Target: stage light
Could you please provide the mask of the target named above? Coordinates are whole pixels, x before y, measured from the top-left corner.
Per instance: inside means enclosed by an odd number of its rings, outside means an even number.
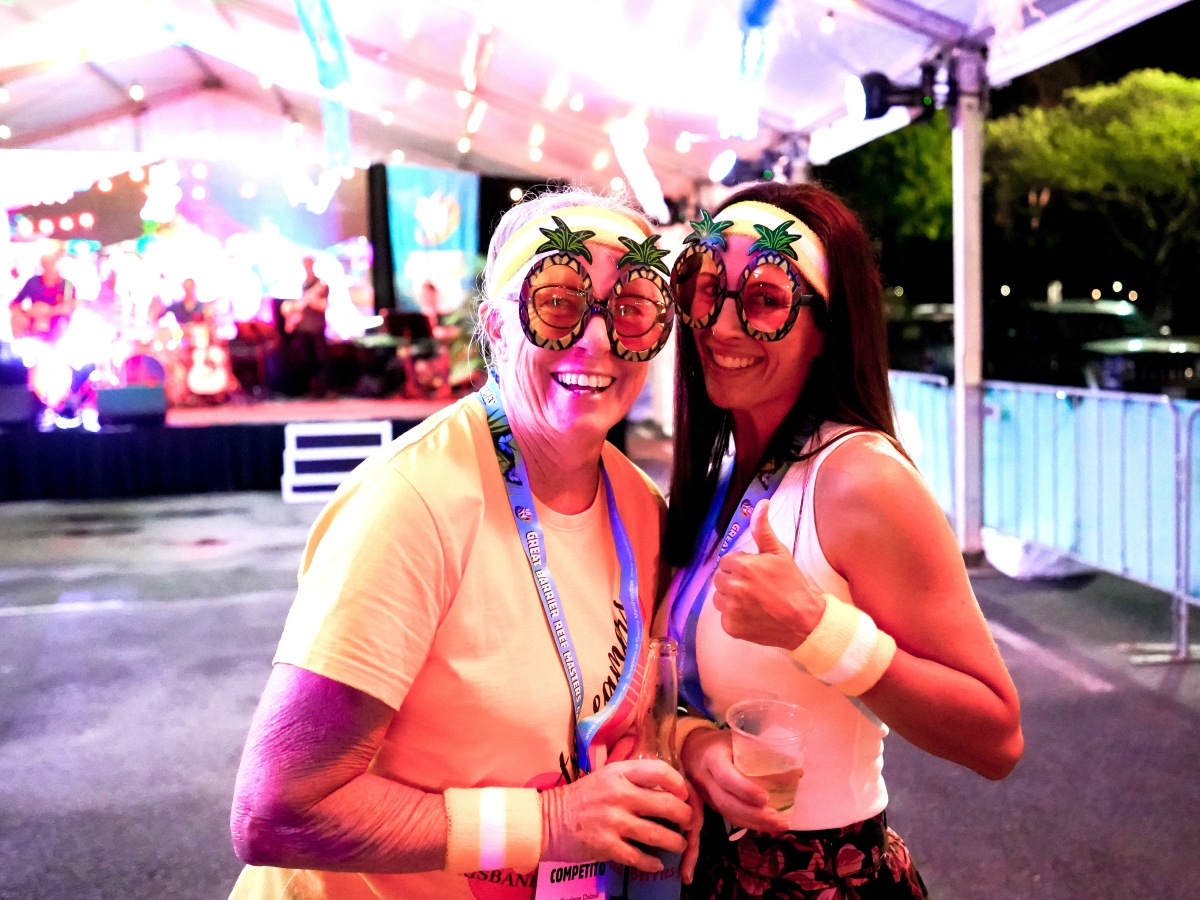
[[[547,110],[554,111],[558,109],[567,98],[569,87],[567,76],[560,72],[552,77],[542,98],[542,107]]]
[[[394,124],[395,116],[393,112],[385,109],[380,112],[379,117],[381,123],[386,126]]]
[[[195,185],[191,191],[191,196],[194,201],[202,201],[206,199],[207,195],[206,189],[200,185]]]
[[[5,124],[0,124],[0,140],[8,140],[11,138],[12,134],[11,128]]]
[[[1121,281],[1113,281],[1112,287],[1114,294],[1119,293],[1123,290],[1123,285]]]
[[[102,178],[97,183],[97,187],[100,192],[107,193],[111,191],[113,187],[113,182],[107,178]]]
[[[192,166],[191,171],[192,177],[201,180],[206,179],[209,173],[207,165],[201,162],[197,162]]]
[[[64,216],[59,220],[58,225],[60,231],[68,232],[74,229],[75,223],[73,219],[69,216]]]
[[[542,148],[534,146],[529,149],[529,157],[533,162],[538,162],[542,159],[543,153]]]
[[[129,95],[132,100],[139,103],[145,99],[145,90],[140,84],[134,83],[129,87],[128,92]]]
[[[488,104],[484,101],[476,99],[466,122],[466,130],[469,134],[473,134],[479,131],[488,108]]]
[[[464,136],[458,140],[457,145],[458,152],[465,155],[471,150],[471,142],[469,138]]]
[[[43,218],[38,223],[38,231],[45,235],[51,235],[54,231],[54,222],[50,219]]]
[[[414,77],[409,80],[406,86],[405,91],[406,98],[411,102],[416,100],[420,95],[424,88],[424,82],[419,78]]]
[[[519,187],[515,186],[510,189],[509,195],[512,202],[516,203],[521,201],[524,195],[524,191]]]
[[[619,176],[614,176],[610,182],[610,189],[614,192],[620,193],[625,191],[626,185],[624,180]]]
[[[274,85],[273,81],[267,74],[259,75],[258,82],[264,90],[270,90]]]
[[[144,180],[146,174],[144,169],[140,167],[135,167],[129,171],[128,175],[131,181],[138,184]]]
[[[532,127],[529,136],[529,145],[532,147],[538,147],[544,142],[545,136],[545,131],[544,126],[539,123],[535,123]]]
[[[397,164],[403,163],[405,159],[405,152],[400,149],[394,149],[389,156],[392,163]]]
[[[836,25],[833,11],[829,10],[826,14],[820,21],[818,27],[821,34],[827,36],[833,35]]]
[[[255,183],[247,181],[242,184],[239,189],[239,196],[245,199],[251,199],[255,197],[257,193],[257,187]]]
[[[569,108],[575,112],[579,112],[583,110],[584,106],[584,97],[580,92],[576,92],[571,97],[569,103]]]
[[[460,109],[466,109],[470,104],[473,96],[468,91],[460,90],[455,92],[456,103]]]
[[[850,81],[843,90],[848,112],[855,116],[861,108],[863,120],[882,118],[893,106],[919,110],[912,121],[922,121],[932,117],[936,107],[935,96],[936,66],[923,64],[920,84],[907,87],[893,84],[887,76],[879,72],[871,72],[863,75],[856,86]],[[949,90],[954,92],[953,84]]]
[[[735,150],[728,149],[721,152],[713,161],[709,168],[708,173],[710,180],[716,182],[721,182],[733,169],[737,161],[737,155]]]
[[[592,168],[597,171],[607,168],[611,160],[611,155],[607,150],[603,149],[597,151],[592,160]]]
[[[11,97],[9,90],[4,86],[0,84],[0,104],[6,104],[10,101]]]

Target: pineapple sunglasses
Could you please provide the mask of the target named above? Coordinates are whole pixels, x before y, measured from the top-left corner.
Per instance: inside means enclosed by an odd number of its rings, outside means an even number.
[[[602,317],[613,353],[624,360],[642,362],[653,358],[664,347],[673,325],[674,310],[667,266],[662,261],[668,252],[657,247],[658,234],[643,235],[626,217],[602,208],[567,208],[549,217],[553,226],[536,229],[546,240],[536,246],[519,231],[497,255],[498,281],[513,277],[530,258],[545,253],[524,276],[519,293],[519,319],[528,341],[543,349],[565,350],[580,340],[593,316]],[[618,276],[610,297],[601,300],[593,294],[591,276],[584,264],[593,262],[587,242],[598,235],[602,244],[620,244],[627,251],[617,260]]]
[[[749,336],[760,341],[779,341],[792,330],[802,306],[812,306],[819,327],[824,321],[827,274],[823,247],[813,231],[780,208],[755,201],[744,201],[730,205],[719,214],[726,218],[716,221],[704,210],[699,221],[690,223],[693,229],[671,271],[671,284],[679,318],[696,331],[714,324],[727,298],[734,298],[741,328]],[[725,288],[726,269],[722,251],[728,246],[725,232],[757,238],[750,248],[750,260],[742,272],[737,290]],[[792,244],[799,244],[800,254]]]

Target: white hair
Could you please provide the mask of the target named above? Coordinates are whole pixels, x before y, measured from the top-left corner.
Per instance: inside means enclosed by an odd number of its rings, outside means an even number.
[[[488,367],[493,363],[494,353],[485,328],[485,320],[494,321],[500,318],[502,302],[515,295],[515,290],[509,286],[517,281],[513,278],[509,284],[494,284],[496,258],[507,240],[528,223],[546,216],[555,210],[574,206],[598,206],[620,213],[641,224],[648,233],[652,227],[643,213],[620,196],[598,194],[577,185],[543,193],[518,203],[506,212],[494,230],[490,240],[479,303],[487,305],[477,318],[475,340]]]

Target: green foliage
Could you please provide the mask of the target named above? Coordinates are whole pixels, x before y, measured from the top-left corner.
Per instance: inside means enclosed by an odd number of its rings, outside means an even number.
[[[753,226],[758,235],[757,240],[750,246],[750,252],[754,253],[758,251],[774,251],[797,260],[797,253],[790,245],[801,238],[796,235],[790,234],[787,229],[793,222],[789,220],[780,224],[777,228],[771,229],[759,224]]]
[[[901,241],[917,238],[933,241],[949,241],[952,235],[952,196],[950,131],[945,111],[938,111],[929,123],[911,125],[873,141],[832,161],[829,165],[815,168],[815,175],[836,190],[859,215],[872,233],[885,239],[893,237]]]
[[[542,234],[547,237],[547,241],[536,247],[535,254],[550,251],[556,251],[581,257],[591,263],[592,259],[590,251],[584,242],[596,235],[594,231],[583,229],[575,232],[560,218],[556,216],[550,216],[555,224],[553,229],[539,229]]]
[[[1165,294],[1172,294],[1170,270],[1185,262],[1179,254],[1200,251],[1200,81],[1148,68],[1130,73],[1114,84],[1074,88],[1065,91],[1063,104],[1054,108],[1027,108],[987,124],[987,175],[1000,221],[1012,230],[1039,227],[1040,211],[1056,199],[1075,211],[1092,214],[1134,258],[1152,267]]]
[[[669,256],[669,251],[658,248],[656,245],[661,235],[651,234],[641,243],[624,236],[619,236],[618,240],[628,251],[618,260],[617,267],[634,266],[643,266],[660,269],[664,273],[669,274],[669,270],[662,261],[664,257]]]
[[[684,238],[684,244],[708,245],[714,248],[725,248],[727,243],[723,232],[732,226],[733,222],[721,220],[714,221],[706,210],[701,210],[701,220],[689,222],[693,231]]]

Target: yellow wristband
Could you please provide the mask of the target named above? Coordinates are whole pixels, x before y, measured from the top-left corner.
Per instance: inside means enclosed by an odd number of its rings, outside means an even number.
[[[825,594],[826,609],[818,625],[791,655],[794,660],[802,665],[815,677],[849,696],[859,696],[875,685],[889,666],[896,652],[896,644],[893,638],[879,629],[869,615],[830,594]]]
[[[444,796],[447,819],[447,850],[445,871],[457,874],[508,868],[523,873],[537,869],[541,852],[542,822],[540,795],[536,789],[488,787],[472,789],[446,789]]]
[[[716,723],[701,717],[688,715],[682,716],[677,720],[675,732],[675,746],[676,756],[678,760],[688,736],[696,731],[710,729],[715,731],[718,727]]]

